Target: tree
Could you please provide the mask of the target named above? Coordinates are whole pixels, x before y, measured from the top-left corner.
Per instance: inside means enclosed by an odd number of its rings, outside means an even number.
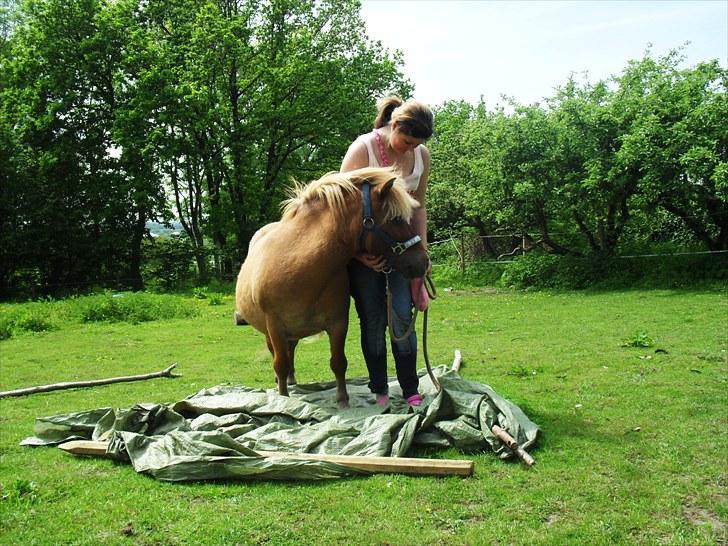
[[[206,236],[212,240],[218,254],[227,255],[230,238],[236,245],[235,259],[244,258],[248,240],[257,228],[278,216],[277,208],[292,176],[315,177],[337,167],[348,142],[364,128],[373,115],[373,98],[393,86],[408,91],[397,69],[398,61],[363,37],[363,24],[358,14],[359,4],[352,1],[311,2],[282,0],[260,1],[227,0],[218,2],[155,2],[133,12],[141,43],[132,79],[144,119],[154,120],[146,138],[159,160],[164,177],[174,190],[177,212],[196,249],[201,272]],[[233,264],[229,261],[220,268],[231,274]]]
[[[679,68],[682,58],[678,49],[673,51],[657,60],[647,55],[640,61],[632,62],[617,80],[620,86],[616,101],[625,129],[621,147],[615,158],[621,172],[638,172],[640,204],[649,209],[659,207],[678,218],[708,250],[728,250],[728,135],[725,129],[725,121],[728,117],[727,72],[715,60],[684,69]]]
[[[482,235],[498,231],[522,234],[525,240],[552,253],[567,254],[593,253],[614,254],[626,243],[625,235],[644,240],[646,233],[654,233],[677,217],[710,251],[726,249],[728,234],[728,164],[726,156],[728,135],[723,125],[728,113],[725,72],[716,61],[681,70],[679,50],[654,60],[648,52],[642,60],[631,62],[620,76],[593,84],[571,78],[545,103],[525,106],[509,101],[510,114],[502,108],[488,113],[483,104],[448,103],[436,111],[437,135],[432,144],[433,161],[431,217],[436,229],[447,229],[455,225],[476,227]]]
[[[119,104],[117,89],[125,83],[119,75],[120,58],[124,48],[124,35],[109,17],[104,4],[93,0],[33,0],[24,4],[20,22],[11,40],[9,60],[3,68],[6,85],[2,89],[2,114],[11,126],[10,162],[13,180],[9,187],[9,200],[13,203],[12,236],[18,245],[13,261],[16,270],[32,270],[47,288],[57,290],[94,281],[112,281],[141,288],[140,247],[146,219],[152,215],[148,196],[159,188],[148,188],[149,178],[140,179],[110,152],[116,147],[113,138],[116,111]]]

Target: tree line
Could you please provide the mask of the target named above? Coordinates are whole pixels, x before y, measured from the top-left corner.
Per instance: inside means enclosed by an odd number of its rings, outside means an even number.
[[[292,178],[306,182],[338,167],[348,144],[371,126],[377,98],[391,91],[409,97],[413,87],[403,75],[401,57],[367,38],[358,0],[12,0],[0,0],[0,296],[11,295],[19,286],[62,287],[110,281],[140,289],[148,221],[181,221],[201,282],[213,275],[231,276],[245,255],[250,236],[263,224],[276,218]],[[481,235],[485,254],[498,256],[487,236],[513,232],[529,247],[564,255],[617,254],[627,248],[676,241],[710,250],[728,250],[728,107],[726,70],[715,60],[684,69],[680,49],[658,58],[648,52],[611,80],[594,83],[573,77],[542,103],[523,105],[511,100],[490,110],[486,105],[453,100],[436,107],[428,204],[430,230],[435,237],[465,228]]]
[[[491,245],[491,236],[503,233],[517,234],[528,250],[535,248],[562,255],[613,255],[629,248],[649,248],[667,241],[710,251],[728,250],[728,74],[717,60],[685,68],[680,48],[658,58],[648,50],[643,59],[631,61],[619,76],[594,83],[573,76],[542,104],[521,105],[512,100],[490,111],[484,103],[448,102],[436,111],[436,135],[431,145],[433,168],[428,205],[431,225],[443,235],[466,227],[481,236],[484,254],[497,258],[498,250]]]
[[[192,244],[201,280],[209,277],[208,247],[214,247],[216,272],[229,275],[244,256],[248,241],[258,227],[278,215],[278,207],[292,176],[304,181],[337,168],[347,146],[373,119],[376,97],[392,91],[408,96],[412,88],[401,72],[401,58],[368,39],[356,0],[83,0],[2,0],[0,30],[0,180],[1,186],[0,291],[7,294],[20,282],[54,287],[115,278],[134,288],[141,287],[142,245],[149,221],[179,219]]]

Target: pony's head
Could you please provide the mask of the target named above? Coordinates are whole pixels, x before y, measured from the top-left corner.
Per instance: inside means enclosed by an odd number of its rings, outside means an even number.
[[[421,205],[407,192],[404,182],[395,171],[389,168],[366,168],[350,172],[352,182],[362,191],[363,229],[361,239],[361,245],[366,252],[373,255],[384,255],[388,264],[408,278],[424,277],[429,265],[429,256],[411,224],[413,213]]]
[[[306,185],[295,184],[289,199],[283,202],[283,210],[282,221],[292,219],[306,206],[321,207],[331,210],[339,217],[344,218],[354,210],[346,203],[351,203],[350,199],[358,196],[363,206],[357,210],[358,218],[352,219],[357,222],[364,234],[360,239],[360,246],[369,253],[377,255],[384,255],[389,265],[409,278],[422,277],[429,266],[429,258],[421,242],[414,243],[405,250],[395,244],[412,240],[416,233],[410,225],[414,211],[421,205],[407,192],[404,182],[393,168],[378,168],[368,167],[344,173],[332,172]],[[369,187],[370,213],[372,220],[367,222],[374,224],[384,236],[378,236],[376,232],[367,233],[364,228],[364,219],[361,212],[364,207],[364,194],[362,190],[366,183]]]

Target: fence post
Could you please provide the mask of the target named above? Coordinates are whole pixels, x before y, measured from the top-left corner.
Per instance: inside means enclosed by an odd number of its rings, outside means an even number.
[[[461,274],[464,275],[465,273],[465,235],[461,230],[460,237],[460,264]]]

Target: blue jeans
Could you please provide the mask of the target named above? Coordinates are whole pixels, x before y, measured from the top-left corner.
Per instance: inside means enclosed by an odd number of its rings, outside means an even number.
[[[369,388],[374,393],[384,394],[388,392],[387,357],[385,334],[387,324],[386,276],[369,268],[356,260],[352,260],[349,265],[349,277],[351,291],[360,321],[361,337],[361,344],[369,375]],[[417,340],[414,329],[406,339],[398,342],[391,340],[391,347],[395,362],[397,378],[405,398],[417,393],[419,382],[416,366]],[[413,305],[409,280],[405,278],[396,270],[389,274],[389,284],[392,295],[393,319],[394,334],[397,338],[404,334],[412,321]]]

